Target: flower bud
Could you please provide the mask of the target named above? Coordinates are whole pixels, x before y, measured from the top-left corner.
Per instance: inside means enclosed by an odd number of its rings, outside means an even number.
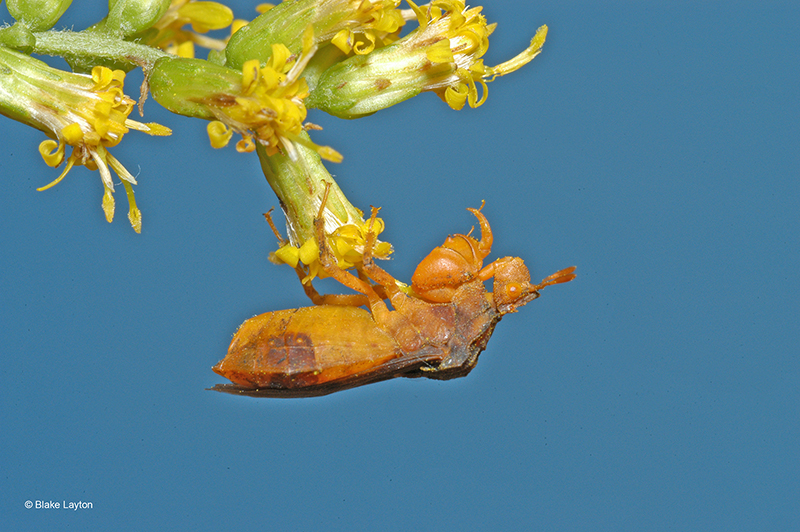
[[[109,0],[109,13],[105,23],[105,30],[124,36],[132,35],[151,27],[164,15],[170,5],[170,0]]]
[[[149,86],[151,94],[158,103],[172,112],[185,116],[213,120],[215,116],[210,105],[216,95],[236,93],[241,88],[242,73],[238,71],[216,65],[200,59],[184,58],[162,58],[156,62],[149,78]]]
[[[31,31],[36,32],[45,31],[53,27],[70,5],[73,0],[7,0],[7,8],[12,17],[26,25]]]
[[[270,9],[237,31],[231,38],[226,48],[227,66],[236,69],[241,69],[245,62],[252,59],[257,59],[263,64],[268,60],[272,53],[271,44],[282,43],[293,53],[302,49],[301,38],[305,29],[312,21],[316,8],[316,0],[299,0],[291,2],[284,2]]]
[[[303,47],[302,37],[307,26],[312,25],[314,34],[314,43],[318,48],[330,42],[344,53],[366,54],[379,47],[395,40],[405,22],[399,8],[400,0],[296,0],[291,2],[284,2],[272,8],[235,33],[226,48],[227,64],[232,68],[241,68],[246,61],[256,59],[263,65],[271,55],[271,44],[282,43],[293,53],[299,53]]]

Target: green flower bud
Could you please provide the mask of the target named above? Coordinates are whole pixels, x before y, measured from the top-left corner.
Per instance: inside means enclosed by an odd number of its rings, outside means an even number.
[[[318,0],[299,0],[290,2],[284,2],[272,8],[237,31],[231,38],[226,48],[227,66],[236,69],[241,69],[246,61],[257,58],[262,65],[272,56],[271,44],[283,43],[293,54],[299,52],[302,48],[302,38],[305,28],[313,22]]]
[[[105,22],[105,30],[125,36],[132,35],[151,27],[165,14],[170,5],[170,0],[109,0],[109,14]]]
[[[398,53],[394,45],[374,51],[368,55],[356,55],[336,64],[324,72],[306,101],[307,107],[320,109],[332,115],[342,118],[357,118],[369,115],[416,96],[422,91],[428,75],[443,70],[447,72],[453,70],[447,65],[432,65],[423,52],[410,54]]]
[[[149,78],[150,91],[155,100],[170,111],[181,115],[211,120],[215,120],[212,103],[226,94],[236,94],[241,91],[242,72],[213,64],[200,59],[182,58],[162,58],[156,62]]]
[[[17,20],[25,24],[31,31],[36,32],[45,31],[53,27],[70,5],[73,0],[7,0],[7,8],[10,14]]]

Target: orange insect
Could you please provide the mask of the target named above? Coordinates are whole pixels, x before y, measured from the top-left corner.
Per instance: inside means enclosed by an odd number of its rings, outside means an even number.
[[[357,277],[339,268],[324,236],[322,209],[315,223],[316,236],[320,246],[320,262],[325,272],[339,282],[363,295],[319,295],[309,283],[304,285],[307,294],[318,306],[265,313],[245,321],[235,334],[226,357],[212,369],[236,384],[216,385],[213,390],[243,395],[267,397],[297,397],[316,396],[396,377],[422,377],[448,379],[465,376],[472,370],[498,322],[505,315],[537,298],[542,287],[574,280],[574,266],[547,277],[537,285],[531,285],[529,271],[520,258],[504,257],[482,267],[492,247],[492,232],[484,215],[478,209],[467,209],[479,219],[481,239],[459,234],[449,237],[420,263],[412,277],[412,296],[401,290],[393,277],[373,262],[372,254],[376,236],[371,231],[378,210],[373,208],[362,266]],[[488,292],[483,282],[494,277],[494,292]],[[388,299],[395,310],[389,309],[383,299]],[[372,313],[358,307],[366,304]]]

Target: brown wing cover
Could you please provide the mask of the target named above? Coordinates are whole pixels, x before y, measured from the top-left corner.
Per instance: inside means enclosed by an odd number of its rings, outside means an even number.
[[[247,320],[235,334],[226,357],[213,368],[215,372],[246,388],[294,389],[346,380],[358,379],[363,375],[379,371],[380,367],[403,355],[396,342],[388,335],[378,328],[369,312],[357,307],[324,305],[266,313]]]

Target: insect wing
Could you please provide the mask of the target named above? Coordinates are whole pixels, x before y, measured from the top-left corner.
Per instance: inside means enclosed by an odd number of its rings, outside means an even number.
[[[370,314],[363,309],[343,306],[320,306],[267,313],[247,320],[235,334],[227,356],[213,368],[215,372],[231,380],[235,385],[216,385],[213,390],[246,395],[277,397],[298,397],[320,395],[401,375],[416,370],[427,362],[423,353],[404,354],[393,339],[377,327]]]

